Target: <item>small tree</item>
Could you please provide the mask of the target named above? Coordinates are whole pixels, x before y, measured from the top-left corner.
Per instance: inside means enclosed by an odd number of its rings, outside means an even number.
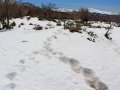
[[[56,5],[52,3],[47,3],[49,4],[44,5],[46,4],[41,4],[41,7],[44,13],[44,17],[48,19],[51,19],[52,17],[52,12],[54,8],[55,10],[56,6]]]
[[[3,28],[10,29],[9,21],[10,17],[10,16],[12,13],[11,12],[11,8],[12,6],[15,2],[15,0],[0,0],[0,4],[2,8],[1,19],[1,23],[3,24]],[[6,23],[5,21],[6,19]]]
[[[90,14],[88,10],[89,9],[82,8],[80,11],[80,18],[83,23],[87,23],[90,19]]]

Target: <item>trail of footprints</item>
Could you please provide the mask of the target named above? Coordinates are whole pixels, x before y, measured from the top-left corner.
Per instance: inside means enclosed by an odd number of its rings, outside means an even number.
[[[96,90],[109,90],[106,84],[101,81],[100,80],[95,74],[96,73],[92,72],[94,71],[88,68],[83,67],[79,64],[81,63],[76,60],[71,58],[66,57],[62,56],[64,57],[59,57],[60,60],[65,63],[70,65],[72,70],[76,73],[83,75],[84,78],[86,82],[90,87],[95,89]]]
[[[16,86],[16,85],[13,81],[16,76],[17,76],[17,72],[12,72],[10,73],[9,73],[6,75],[6,79],[7,78],[12,82],[8,84],[1,90],[14,90]]]
[[[16,86],[17,86],[15,82],[14,81],[15,79],[19,74],[20,73],[24,72],[26,69],[25,65],[24,67],[25,61],[26,60],[22,59],[19,61],[19,65],[15,65],[15,69],[16,68],[19,70],[17,71],[14,72],[14,71],[7,74],[6,75],[5,77],[11,82],[9,83],[2,88],[2,90],[15,90]]]
[[[40,54],[43,55],[48,58],[51,58],[53,56],[63,62],[70,65],[72,70],[76,73],[81,74],[79,75],[83,75],[84,78],[86,83],[92,88],[96,90],[109,90],[109,89],[106,84],[101,81],[100,80],[91,69],[83,67],[81,65],[79,61],[72,58],[71,58],[64,56],[64,54],[63,53],[54,51],[51,47],[51,41],[55,39],[57,39],[57,35],[61,33],[61,30],[58,31],[54,33],[55,34],[50,37],[48,38],[47,39],[44,43],[44,46],[42,50],[40,51],[36,51],[31,54],[38,55],[36,54]],[[15,85],[14,80],[17,77],[18,73],[16,72],[11,72],[7,74],[6,77],[8,79],[12,82],[8,84],[1,90],[15,90],[16,84]],[[21,59],[19,62],[20,65],[15,66],[20,69],[19,70],[21,73],[25,71],[26,69],[25,65],[24,67],[25,61],[24,59]],[[30,57],[29,59],[35,61],[34,59],[35,59],[34,57]],[[38,63],[37,61],[36,63]]]
[[[44,46],[45,44],[44,48],[47,52],[48,54],[46,55],[51,55],[58,58],[59,60],[65,63],[70,65],[72,70],[76,73],[81,74],[84,78],[85,82],[92,88],[96,90],[109,90],[108,86],[103,82],[95,75],[94,71],[88,68],[82,67],[79,61],[72,58],[71,58],[64,56],[64,54],[59,52],[55,52],[50,46],[51,46],[51,42],[53,39],[57,39],[57,35],[61,33],[60,31],[53,34],[56,34],[54,35],[53,36],[48,38],[46,42],[44,42]]]

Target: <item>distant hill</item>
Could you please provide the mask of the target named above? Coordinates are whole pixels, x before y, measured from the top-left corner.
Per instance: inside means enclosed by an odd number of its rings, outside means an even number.
[[[88,8],[89,12],[92,13],[104,14],[109,15],[117,15],[117,13],[113,13],[108,11],[104,11],[92,8]],[[79,11],[78,9],[72,9],[62,8],[59,8],[55,9],[55,11],[66,12]]]

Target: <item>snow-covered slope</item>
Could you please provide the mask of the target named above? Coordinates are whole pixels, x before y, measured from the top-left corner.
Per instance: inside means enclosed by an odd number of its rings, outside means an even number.
[[[113,15],[117,15],[117,13],[114,13],[107,11],[100,10],[92,8],[88,8],[89,12],[94,13],[104,14]],[[57,8],[59,9],[55,9],[57,10],[55,11],[66,12],[78,11],[80,10],[74,9],[69,9],[61,8]]]
[[[88,8],[89,12],[94,13],[106,14],[111,15],[116,15],[116,13],[108,12],[109,11],[104,11],[92,8]]]
[[[95,90],[91,88],[90,88],[86,81],[92,79],[90,80],[95,80],[95,83],[98,88],[100,86],[99,81],[103,82],[109,89],[110,90],[120,90],[120,60],[120,34],[120,28],[116,27],[113,27],[111,37],[113,38],[112,41],[108,40],[104,37],[104,35],[106,31],[104,28],[99,29],[93,28],[87,28],[86,31],[81,34],[79,33],[71,33],[67,30],[63,30],[63,26],[56,26],[55,22],[45,21],[40,21],[36,18],[33,18],[28,21],[25,17],[24,19],[18,19],[12,20],[17,23],[17,26],[12,30],[4,31],[6,30],[0,31],[0,90]],[[52,28],[39,31],[37,31],[33,30],[34,24],[39,24],[44,27],[46,27],[48,23],[51,24]],[[95,39],[96,42],[92,42],[86,39],[90,36],[86,33],[90,31],[94,32],[97,36]],[[109,26],[109,24],[99,23],[95,24],[92,25],[98,25]],[[19,23],[24,22],[25,25],[21,26],[22,27],[18,29]],[[33,25],[29,25],[29,23],[33,23]],[[108,90],[106,89],[100,89],[103,90]]]
[[[64,12],[68,12],[79,11],[77,9],[73,9],[65,8],[58,8],[56,9],[55,10],[55,11]]]

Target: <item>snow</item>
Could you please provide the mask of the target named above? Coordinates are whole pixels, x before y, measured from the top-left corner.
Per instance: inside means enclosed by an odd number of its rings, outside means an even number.
[[[86,39],[91,36],[89,36],[86,31],[81,34],[79,33],[71,33],[67,30],[63,30],[63,26],[56,26],[56,23],[51,21],[40,21],[36,18],[32,18],[28,21],[25,16],[23,19],[16,19],[10,20],[16,22],[16,27],[12,30],[6,30],[0,31],[0,90],[95,90],[91,88],[88,85],[85,80],[86,79],[84,75],[80,72],[81,73],[76,73],[73,69],[77,69],[79,65],[82,67],[83,68],[87,68],[92,70],[97,78],[108,86],[109,90],[120,90],[120,69],[119,71],[120,65],[120,60],[119,62],[120,56],[120,28],[118,27],[113,26],[111,33],[112,40],[109,40],[104,37],[105,32],[106,32],[105,28],[88,28],[85,30],[94,32],[97,36],[94,43]],[[64,62],[59,59],[64,57],[68,57],[66,59],[72,58],[75,59],[78,66],[74,67],[69,64],[65,64]],[[34,24],[40,25],[44,27],[45,28],[39,31],[33,30]],[[110,26],[103,23],[95,23],[92,25],[96,25]],[[52,28],[48,29],[46,29],[48,23],[51,24]],[[22,23],[23,21],[25,25],[24,25],[19,28],[18,27],[20,23]],[[29,23],[33,23],[33,25],[29,25]],[[78,64],[77,62],[81,62]]]
[[[97,13],[110,15],[118,15],[118,13],[108,12],[110,11],[101,10],[93,8],[88,8],[89,12],[92,13]],[[55,11],[66,12],[80,11],[78,10],[80,9],[76,9],[64,8],[58,8],[56,9],[55,10]]]
[[[80,11],[76,9],[64,8],[58,8],[53,10],[63,12],[69,12],[78,11]]]
[[[92,8],[88,8],[88,10],[92,13],[97,13],[104,14],[113,15],[117,15],[117,13],[115,13],[107,11],[100,10]]]

